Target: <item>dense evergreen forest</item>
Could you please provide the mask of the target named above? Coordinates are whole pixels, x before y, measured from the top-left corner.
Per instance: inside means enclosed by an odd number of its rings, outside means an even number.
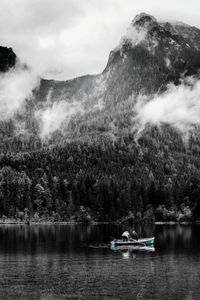
[[[135,222],[160,220],[167,221],[191,221],[200,218],[200,163],[199,159],[200,149],[198,145],[193,146],[192,138],[186,146],[171,127],[164,126],[162,131],[155,127],[150,129],[149,133],[145,133],[136,143],[133,135],[130,134],[114,143],[103,142],[98,144],[78,143],[69,143],[61,146],[53,146],[34,151],[1,154],[0,161],[0,213],[4,218],[11,217],[22,219],[27,218],[36,221],[110,221]],[[171,140],[165,138],[170,134]]]

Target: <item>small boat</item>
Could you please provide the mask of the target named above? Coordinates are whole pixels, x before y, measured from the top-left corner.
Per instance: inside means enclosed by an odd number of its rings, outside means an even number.
[[[153,246],[154,244],[155,237],[150,237],[152,238],[145,238],[136,240],[132,239],[131,239],[127,241],[121,240],[123,239],[119,240],[115,240],[111,241],[111,247],[118,247],[123,246],[121,247],[128,246],[137,246],[135,247],[140,246],[142,247],[147,246]]]

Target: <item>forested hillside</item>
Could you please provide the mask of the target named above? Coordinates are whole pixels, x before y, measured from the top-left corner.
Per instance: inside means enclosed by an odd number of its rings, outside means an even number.
[[[158,23],[152,16],[141,14],[134,19],[126,35],[111,53],[106,67],[102,73],[97,75],[89,75],[63,82],[59,81],[40,79],[39,84],[32,93],[11,116],[0,119],[0,216],[25,219],[30,217],[35,221],[41,220],[62,221],[126,221],[133,222],[161,220],[191,221],[200,218],[200,147],[199,124],[192,121],[187,134],[178,127],[163,121],[157,125],[149,122],[143,126],[137,116],[137,105],[140,98],[144,98],[150,101],[153,97],[165,94],[170,83],[175,87],[182,85],[183,80],[187,79],[187,89],[192,90],[193,81],[198,81],[200,62],[200,30],[185,24]],[[6,74],[15,68],[16,57],[12,50],[7,51],[6,58],[4,46],[1,48],[0,59],[1,74]]]

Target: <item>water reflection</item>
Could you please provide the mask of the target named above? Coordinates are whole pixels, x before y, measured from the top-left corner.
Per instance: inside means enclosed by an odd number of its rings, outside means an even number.
[[[132,246],[120,247],[122,246],[116,247],[112,247],[111,245],[111,250],[120,254],[124,260],[125,259],[133,258],[135,259],[138,253],[143,252],[151,252],[149,253],[155,252],[155,247],[151,246],[147,246],[143,247],[139,246]]]
[[[110,246],[110,241],[114,238],[119,238],[124,230],[132,231],[132,227],[109,225],[80,226],[76,225],[72,226],[60,225],[2,225],[0,228],[0,252],[14,253],[18,252],[35,253],[43,253],[74,252],[79,252],[88,247],[99,248],[106,248]],[[155,236],[155,247],[161,252],[171,252],[175,253],[185,251],[195,252],[200,245],[200,232],[198,226],[194,227],[187,225],[165,226],[140,226],[138,225],[133,228],[138,232],[138,236],[142,238],[147,237]]]
[[[177,225],[173,226],[157,226],[155,232],[157,245],[162,252],[172,253],[191,252],[196,252],[200,245],[200,240],[199,229],[198,231],[199,226],[194,226],[194,227],[187,225]]]
[[[130,258],[130,254],[131,254],[130,250],[122,250],[122,257],[125,259],[129,259]]]
[[[135,259],[137,254],[142,251],[147,252],[155,252],[155,248],[153,247],[140,247],[142,248],[134,249],[135,248],[129,249],[131,248],[127,249],[115,249],[115,251],[117,251],[122,254],[122,257],[126,259],[129,258],[133,258]]]

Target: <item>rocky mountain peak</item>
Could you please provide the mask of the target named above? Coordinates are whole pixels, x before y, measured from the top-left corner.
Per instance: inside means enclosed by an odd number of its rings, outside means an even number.
[[[179,73],[186,72],[187,75],[196,73],[199,68],[200,62],[199,54],[200,48],[200,30],[194,27],[181,23],[158,22],[155,17],[145,13],[139,13],[132,21],[125,34],[116,48],[111,51],[106,69],[112,69],[119,64],[123,64],[134,57],[134,68],[140,68],[141,64],[143,64],[144,59],[148,57],[149,68],[152,68],[152,64],[158,63],[167,69],[167,72]],[[180,77],[177,74],[174,78]],[[129,68],[130,64],[126,66]],[[167,77],[172,77],[167,75]]]
[[[148,14],[144,13],[140,13],[133,19],[124,36],[123,35],[119,44],[111,53],[111,55],[109,61],[112,60],[113,56],[116,52],[120,51],[121,54],[123,54],[139,45],[142,45],[147,48],[151,51],[151,49],[154,53],[154,49],[157,45],[158,47],[159,42],[163,37],[167,36],[164,31],[166,31],[162,25],[161,27],[161,24],[157,22],[156,18]]]
[[[141,14],[136,15],[134,19],[133,18],[131,25],[137,27],[150,28],[158,24],[156,18],[148,14],[144,13],[139,13]]]

